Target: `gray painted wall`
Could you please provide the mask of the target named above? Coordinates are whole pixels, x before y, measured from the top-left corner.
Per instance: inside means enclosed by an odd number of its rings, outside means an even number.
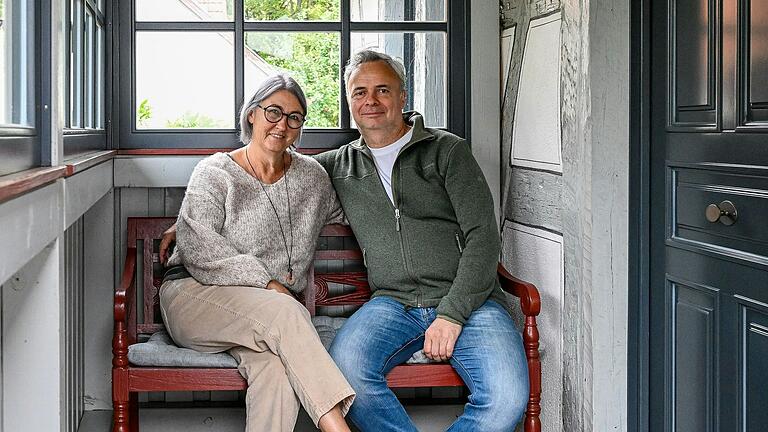
[[[110,317],[113,286],[112,255],[102,253],[113,250],[114,228],[111,219],[89,221],[89,210],[104,202],[103,195],[111,196],[113,165],[110,161],[0,204],[0,283],[2,287],[2,298],[0,350],[3,358],[0,376],[3,409],[1,430],[74,430],[88,404],[88,383],[90,379],[88,343],[92,333],[109,332],[107,343],[98,348],[101,355],[108,350],[112,326]],[[108,298],[109,304],[104,321],[98,328],[87,325],[87,315],[90,311],[90,300],[86,300],[86,286]],[[101,377],[101,386],[108,385],[110,378],[109,374]],[[101,254],[96,261],[87,258],[95,254]]]
[[[564,250],[564,294],[561,305],[544,304],[544,308],[557,308],[563,311],[563,328],[539,328],[543,335],[558,331],[563,344],[563,395],[544,394],[544,416],[555,415],[548,400],[562,406],[562,430],[589,431],[626,430],[627,298],[628,156],[629,0],[502,0],[501,8],[502,29],[516,25],[517,31],[502,114],[502,175],[504,179],[502,211],[504,219],[562,234]],[[558,9],[562,11],[561,81],[562,175],[509,166],[513,118],[527,28],[530,20]],[[506,249],[510,237],[505,230],[503,234]],[[505,264],[511,258],[504,255]]]

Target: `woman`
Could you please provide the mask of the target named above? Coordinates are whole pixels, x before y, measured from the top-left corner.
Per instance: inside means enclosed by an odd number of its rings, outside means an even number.
[[[238,361],[241,374],[247,379],[247,431],[293,431],[300,403],[322,431],[348,431],[344,417],[355,395],[322,345],[306,310],[292,295],[303,290],[319,232],[323,225],[340,221],[341,209],[327,174],[315,160],[288,150],[299,136],[305,119],[306,103],[303,91],[291,77],[279,75],[267,79],[240,112],[241,140],[246,146],[230,153],[217,153],[200,162],[192,174],[177,220],[177,247],[169,261],[170,266],[160,292],[161,311],[169,333],[177,344],[203,352],[229,351]]]

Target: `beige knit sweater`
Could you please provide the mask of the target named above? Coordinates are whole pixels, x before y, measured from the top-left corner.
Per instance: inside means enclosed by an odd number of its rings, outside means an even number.
[[[192,173],[177,221],[177,246],[169,261],[169,265],[183,264],[194,278],[204,285],[224,285],[266,287],[270,280],[276,280],[295,292],[300,292],[306,287],[307,273],[321,228],[328,223],[340,223],[343,219],[343,212],[327,174],[317,161],[291,151],[292,163],[284,176],[272,185],[263,184],[279,216],[285,237],[285,243],[274,211],[257,180],[224,153],[217,153],[201,161]],[[293,238],[292,263],[294,283],[288,284],[288,255],[285,247],[291,248],[291,224]],[[286,193],[290,196],[291,220],[289,225],[288,199]]]

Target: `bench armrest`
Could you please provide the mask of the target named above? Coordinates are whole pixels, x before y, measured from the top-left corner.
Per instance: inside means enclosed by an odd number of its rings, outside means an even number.
[[[115,369],[125,369],[129,363],[127,355],[128,353],[128,346],[136,341],[135,327],[136,283],[135,277],[136,263],[136,247],[128,247],[125,264],[120,284],[115,291],[114,302],[114,324],[112,344],[113,360],[113,380],[117,379]]]
[[[536,316],[540,313],[541,305],[540,295],[538,289],[531,283],[519,279],[511,275],[500,262],[498,265],[498,274],[501,288],[508,293],[520,298],[521,308],[525,316]]]
[[[541,307],[540,295],[536,287],[531,283],[515,278],[499,262],[498,267],[499,280],[503,290],[519,298],[522,311],[525,316],[524,328],[522,334],[529,372],[530,393],[523,424],[525,432],[534,431],[541,431],[540,415],[541,411],[541,365],[539,349],[539,333],[537,327],[536,316],[540,313]]]
[[[128,325],[128,319],[136,301],[136,285],[135,281],[136,263],[136,248],[128,248],[123,271],[120,283],[115,292],[114,301],[114,319],[116,323],[121,322]]]

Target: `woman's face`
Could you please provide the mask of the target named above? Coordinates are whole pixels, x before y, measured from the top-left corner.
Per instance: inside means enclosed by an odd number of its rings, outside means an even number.
[[[304,115],[301,105],[295,95],[286,90],[280,90],[261,101],[260,106],[253,109],[249,115],[249,120],[253,127],[251,143],[269,152],[284,152],[290,145],[296,141],[301,129],[293,129],[288,126],[287,121],[287,116],[284,115],[277,123],[271,123],[265,117],[265,113],[264,108],[274,107],[278,107],[284,114],[289,115],[293,113]]]

